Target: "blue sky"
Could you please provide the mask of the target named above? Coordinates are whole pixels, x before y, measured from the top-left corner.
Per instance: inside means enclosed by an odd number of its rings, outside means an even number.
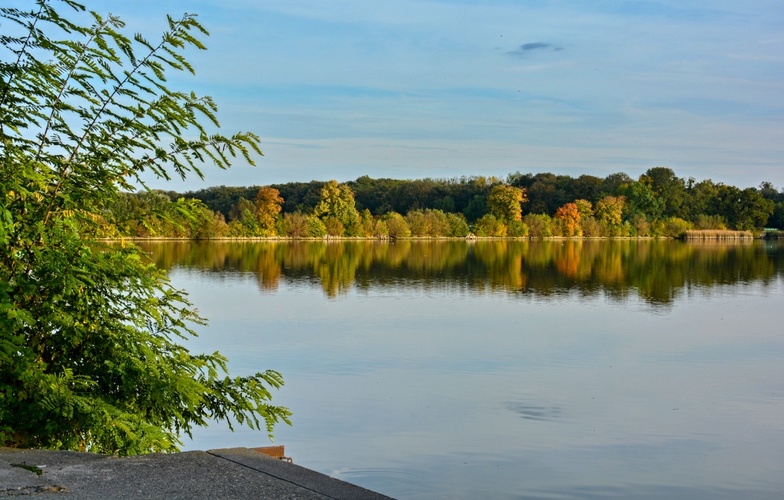
[[[268,0],[116,1],[100,0],[87,3],[89,9],[121,16],[132,30],[154,37],[164,28],[165,14],[195,13],[210,32],[207,52],[191,54],[198,76],[175,83],[217,99],[223,131],[250,130],[261,136],[264,155],[253,169],[239,161],[228,172],[205,168],[206,179],[153,185],[178,191],[217,185],[259,185],[291,181],[352,180],[363,175],[406,179],[492,175],[503,177],[515,171],[601,176],[623,171],[635,178],[655,165],[672,168],[678,176],[750,187],[767,181],[784,188],[784,3],[779,0],[526,1],[500,0],[328,0]]]

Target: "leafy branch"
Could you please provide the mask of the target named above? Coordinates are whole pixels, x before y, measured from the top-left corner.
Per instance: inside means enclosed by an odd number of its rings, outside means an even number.
[[[0,19],[15,28],[0,37],[0,367],[0,444],[102,451],[125,454],[177,450],[181,434],[215,419],[266,429],[270,437],[275,423],[290,422],[288,409],[270,403],[271,391],[283,385],[279,373],[268,371],[240,377],[229,377],[227,360],[219,354],[193,354],[178,342],[196,335],[189,325],[204,323],[182,292],[172,288],[164,273],[152,266],[136,246],[106,244],[96,239],[108,210],[145,171],[163,178],[200,174],[203,163],[225,168],[239,155],[249,164],[260,151],[257,135],[243,131],[226,137],[207,128],[218,128],[217,107],[212,99],[167,87],[167,71],[195,72],[183,53],[187,48],[205,49],[199,37],[209,35],[192,14],[168,20],[169,30],[153,45],[140,35],[129,38],[119,31],[125,26],[119,18],[92,13],[89,26],[60,14],[52,5],[59,3],[79,16],[86,8],[71,0],[37,0],[35,10],[0,7]]]

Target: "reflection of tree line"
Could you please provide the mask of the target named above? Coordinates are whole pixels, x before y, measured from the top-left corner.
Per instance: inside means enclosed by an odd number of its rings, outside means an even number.
[[[755,242],[740,244],[695,244],[664,240],[530,240],[430,241],[402,240],[394,243],[370,241],[220,242],[173,242],[145,243],[143,247],[153,253],[157,265],[163,268],[178,266],[191,267],[217,273],[232,271],[253,273],[264,290],[275,290],[281,279],[296,281],[318,281],[329,297],[344,293],[352,286],[366,290],[383,286],[453,289],[476,292],[499,291],[547,296],[572,292],[587,296],[602,292],[618,298],[626,297],[633,291],[648,302],[669,303],[680,289],[691,286],[706,287],[752,281],[768,281],[784,271],[784,246]]]

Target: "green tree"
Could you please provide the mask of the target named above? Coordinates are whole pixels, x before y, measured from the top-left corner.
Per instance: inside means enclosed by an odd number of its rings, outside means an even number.
[[[763,227],[770,216],[774,213],[775,205],[771,200],[765,199],[755,188],[749,188],[742,190],[734,186],[719,184],[712,205],[717,215],[720,215],[726,219],[730,227],[737,230],[750,230]]]
[[[688,221],[675,217],[670,217],[663,221],[664,223],[662,232],[662,236],[673,237],[680,237],[688,230],[692,229],[692,225]]]
[[[523,217],[524,224],[528,229],[528,233],[530,237],[536,237],[543,238],[552,236],[552,218],[546,214],[534,214],[530,213]]]
[[[418,237],[430,236],[431,237],[446,236],[450,235],[451,230],[449,221],[445,213],[440,210],[426,209],[424,210],[411,210],[405,217],[412,235]]]
[[[567,195],[569,199],[583,199],[596,201],[600,198],[599,194],[601,191],[603,181],[601,178],[589,175],[582,175],[572,182],[570,191]]]
[[[310,214],[307,215],[300,212],[284,213],[282,223],[283,233],[293,238],[297,238],[322,237],[327,234],[323,222],[314,215]]]
[[[634,182],[626,173],[618,172],[609,175],[603,179],[600,190],[601,196],[602,197],[610,195],[617,195],[622,187],[631,183]],[[593,201],[598,202],[598,199]]]
[[[198,37],[207,34],[193,15],[169,20],[169,28],[159,41],[150,42],[140,35],[130,39],[121,33],[122,20],[93,13],[85,20],[84,7],[71,0],[39,0],[28,10],[0,7],[3,30],[0,39],[0,445],[88,450],[125,454],[177,450],[181,435],[214,419],[265,428],[270,435],[276,422],[288,420],[288,409],[270,404],[270,389],[282,385],[281,375],[273,371],[232,378],[227,373],[227,360],[219,354],[194,354],[177,342],[194,334],[190,325],[203,323],[182,292],[172,289],[164,273],[153,266],[135,246],[103,244],[94,237],[108,205],[145,174],[163,177],[197,174],[203,161],[225,169],[236,154],[253,164],[252,153],[259,153],[257,136],[246,132],[228,136],[208,132],[207,123],[217,126],[216,107],[210,98],[168,89],[166,81],[172,71],[193,71],[182,52],[187,48],[204,48]],[[62,4],[65,15],[54,8]]]
[[[508,232],[508,227],[503,221],[498,219],[494,214],[486,214],[475,222],[474,227],[474,232],[477,236],[490,237],[506,237]]]
[[[262,230],[256,213],[257,209],[255,204],[251,201],[241,196],[236,205],[232,207],[230,214],[231,224],[230,224],[233,229],[232,236],[245,237],[262,236]]]
[[[550,215],[554,214],[555,210],[568,201],[565,191],[561,185],[564,177],[549,173],[540,173],[533,176],[533,183],[526,189],[527,197],[527,208],[530,213],[537,213]]]
[[[493,187],[487,201],[489,212],[491,214],[501,221],[509,222],[514,221],[518,221],[522,219],[522,211],[521,204],[527,201],[525,189],[504,184],[500,184]]]
[[[382,237],[388,235],[388,230],[385,222],[378,217],[373,216],[369,209],[365,208],[360,214],[362,233],[360,236],[369,237]]]
[[[335,231],[340,226],[334,223],[337,221],[350,236],[354,235],[355,231],[359,229],[360,217],[355,205],[354,195],[349,186],[345,184],[340,184],[335,180],[330,180],[322,188],[319,202],[314,209],[314,213],[319,217]],[[342,236],[342,232],[333,236]],[[329,219],[335,219],[335,221],[329,221]]]
[[[215,236],[220,229],[213,226],[216,224],[220,225],[220,222],[215,220],[215,214],[210,210],[199,200],[180,198],[178,200],[169,203],[170,210],[174,214],[168,218],[169,226],[164,232],[164,236],[175,236],[193,239],[208,239]]]
[[[628,212],[631,217],[638,216],[643,216],[648,219],[652,219],[661,218],[664,212],[664,199],[656,195],[651,186],[651,181],[642,175],[640,181],[633,181],[620,187],[619,192],[626,197],[628,204]]]
[[[446,215],[449,226],[449,236],[456,237],[464,237],[468,235],[470,231],[470,229],[465,217],[463,214],[447,213]]]
[[[597,202],[594,209],[596,218],[605,225],[608,230],[610,236],[619,236],[621,232],[623,214],[626,208],[626,200],[624,196],[606,196]]]
[[[766,225],[773,228],[784,229],[784,202],[777,202],[774,206],[774,210],[768,221]]]
[[[764,227],[771,215],[773,215],[775,208],[775,203],[772,201],[763,197],[758,190],[751,188],[747,188],[741,191],[739,205],[739,209],[735,214],[735,225],[738,230],[752,230]]]
[[[279,190],[281,196],[285,201],[283,208],[283,213],[291,213],[298,212],[307,213],[312,212],[319,202],[322,188],[326,183],[322,181],[316,181],[315,180],[307,183],[295,182],[284,184],[277,184],[270,186]]]
[[[591,202],[587,200],[583,199],[578,199],[574,201],[574,202],[581,220],[583,220],[593,216],[593,206]]]
[[[662,216],[667,217],[671,216],[680,217],[683,215],[683,205],[687,194],[685,181],[677,177],[672,169],[664,167],[655,167],[648,170],[640,178],[640,182],[649,186],[661,204]],[[656,216],[660,216],[657,214],[650,214]]]
[[[401,214],[394,212],[390,212],[385,216],[385,220],[387,227],[389,237],[393,238],[402,237],[408,237],[412,234],[407,221]]]
[[[690,182],[687,188],[687,192],[688,200],[687,205],[691,220],[696,221],[699,216],[712,215],[720,215],[716,210],[716,204],[719,194],[720,184],[714,183],[712,180],[708,179],[700,182]]]
[[[475,221],[487,213],[487,196],[483,194],[476,194],[467,202],[466,206],[463,210],[463,213],[468,221]]]

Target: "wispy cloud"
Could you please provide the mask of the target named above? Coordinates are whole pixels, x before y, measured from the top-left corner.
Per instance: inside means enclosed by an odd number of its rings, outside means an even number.
[[[507,52],[510,55],[516,57],[525,57],[535,52],[558,52],[564,50],[562,47],[550,43],[542,42],[531,42],[520,45],[516,50]]]
[[[396,177],[504,174],[518,169],[551,170],[602,175],[623,170],[634,176],[655,165],[669,165],[682,177],[708,178],[741,186],[757,185],[763,180],[784,185],[784,143],[784,39],[777,19],[784,17],[784,1],[742,2],[735,0],[641,0],[637,2],[514,2],[505,0],[400,0],[396,2],[273,0],[137,0],[121,3],[114,0],[89,0],[92,9],[121,15],[130,30],[152,36],[166,28],[164,14],[176,4],[173,12],[196,12],[213,35],[206,41],[211,50],[188,54],[197,70],[197,78],[173,76],[171,82],[216,98],[224,130],[251,130],[262,135],[265,155],[258,170],[241,167],[207,174],[209,183],[241,185],[263,175],[267,182],[330,177],[348,180],[363,175]],[[0,0],[4,4],[23,6],[29,0]]]

